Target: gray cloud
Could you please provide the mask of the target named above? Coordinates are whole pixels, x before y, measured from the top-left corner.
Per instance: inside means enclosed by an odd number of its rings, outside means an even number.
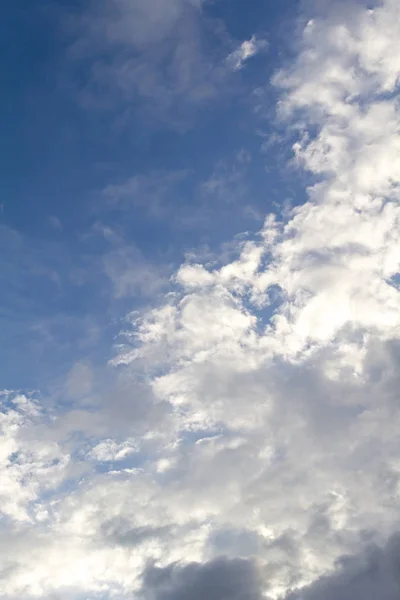
[[[137,546],[144,542],[155,538],[166,537],[170,532],[171,528],[167,526],[161,527],[142,526],[138,527],[132,527],[130,521],[121,517],[116,517],[102,524],[101,531],[107,543],[112,542],[119,545],[131,547],[132,546]]]
[[[164,568],[149,566],[144,573],[142,596],[144,600],[202,600],[206,598],[210,600],[261,600],[260,582],[255,567],[251,562],[240,559],[229,560],[225,558],[218,558],[205,564],[194,563],[184,566],[172,564]]]
[[[376,545],[370,546],[360,556],[342,557],[338,563],[338,568],[332,575],[321,578],[307,588],[300,591],[289,594],[285,600],[339,600],[377,600],[397,600],[400,596],[400,533],[395,533],[384,548],[380,548]]]

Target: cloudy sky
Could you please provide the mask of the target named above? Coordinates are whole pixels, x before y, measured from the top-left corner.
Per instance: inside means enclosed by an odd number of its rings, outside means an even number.
[[[396,0],[11,0],[2,7],[1,34],[2,195],[0,209],[0,598],[7,600],[397,600],[400,596],[400,117],[400,3]]]

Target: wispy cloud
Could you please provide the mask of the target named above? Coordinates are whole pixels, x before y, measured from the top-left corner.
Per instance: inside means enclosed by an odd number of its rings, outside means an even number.
[[[114,293],[116,298],[129,297],[150,297],[159,293],[168,283],[168,272],[170,268],[166,265],[154,264],[143,256],[143,255],[135,246],[122,244],[117,247],[110,250],[104,257],[104,269],[106,274],[113,283]]]
[[[114,98],[110,104],[129,105],[135,102],[135,110],[149,111],[161,118],[168,118],[171,123],[184,120],[188,111],[201,107],[221,93],[225,85],[228,72],[222,59],[230,37],[221,28],[221,24],[203,16],[203,1],[175,0],[168,2],[157,0],[145,2],[138,0],[108,0],[101,5],[92,2],[76,27],[77,39],[71,50],[71,56],[79,60],[90,58],[91,62],[91,73],[88,86],[80,91],[82,99],[94,102],[97,91],[101,90],[102,97]]]
[[[108,185],[102,192],[103,197],[112,205],[129,210],[133,207],[142,209],[146,213],[153,217],[160,218],[171,212],[171,195],[175,197],[175,203],[179,198],[179,186],[187,180],[189,173],[182,170],[180,171],[153,171],[147,174],[139,174],[132,177],[119,183]]]
[[[234,206],[249,218],[251,207],[251,196],[246,171],[251,161],[251,155],[245,149],[241,149],[236,156],[227,158],[216,163],[207,177],[202,179],[195,170],[165,171],[152,171],[143,174],[139,174],[117,183],[108,185],[100,194],[105,201],[103,208],[105,215],[110,209],[119,211],[125,220],[137,210],[141,211],[148,218],[163,221],[178,229],[207,229],[226,220],[226,213]]]

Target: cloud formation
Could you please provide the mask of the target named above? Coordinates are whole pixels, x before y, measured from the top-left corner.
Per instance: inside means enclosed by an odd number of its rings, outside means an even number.
[[[340,4],[307,22],[299,44],[297,59],[277,74],[273,82],[281,92],[280,118],[299,135],[293,148],[296,161],[309,175],[308,202],[294,210],[285,223],[270,214],[258,235],[236,238],[227,251],[204,262],[187,261],[175,272],[169,292],[157,306],[129,314],[110,365],[116,369],[102,390],[85,389],[90,398],[78,404],[67,384],[63,408],[43,410],[31,397],[4,392],[2,396],[2,437],[1,446],[2,510],[0,556],[3,567],[0,594],[8,598],[104,596],[150,600],[195,598],[257,600],[261,597],[314,600],[337,597],[394,599],[398,594],[398,538],[392,533],[399,530],[398,499],[400,489],[399,400],[400,308],[398,284],[400,237],[398,146],[400,125],[397,92],[400,63],[393,49],[400,30],[400,9],[395,1],[387,0],[372,10],[359,4],[344,11]],[[165,11],[146,14],[151,23],[137,30],[120,21],[120,3],[113,4],[117,26],[108,25],[105,34],[125,43],[125,36],[135,35],[135,45],[146,48],[147,41],[175,28],[180,11],[197,11],[199,7],[176,1]],[[135,2],[123,9],[140,10]]]

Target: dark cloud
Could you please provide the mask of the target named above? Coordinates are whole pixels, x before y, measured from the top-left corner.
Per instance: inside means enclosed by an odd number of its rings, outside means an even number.
[[[398,600],[400,596],[400,534],[396,533],[388,542],[384,548],[380,548],[376,545],[370,546],[361,555],[354,557],[344,557],[339,561],[337,570],[331,575],[321,578],[308,587],[300,591],[289,594],[285,600],[394,600]]]
[[[204,564],[194,563],[183,566],[172,564],[164,568],[159,568],[152,566],[148,567],[143,577],[143,600],[261,600],[260,583],[253,563],[242,559],[229,560],[225,558],[219,558]]]

